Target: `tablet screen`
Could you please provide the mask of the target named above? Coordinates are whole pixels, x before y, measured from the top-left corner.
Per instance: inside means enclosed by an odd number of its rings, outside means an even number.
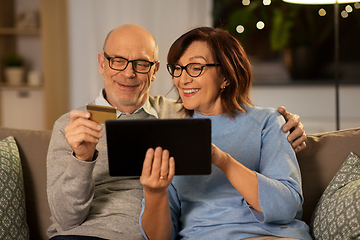
[[[106,135],[108,150],[109,171],[111,176],[140,176],[146,151],[150,148],[155,148],[159,146],[168,150],[175,160],[175,175],[205,175],[211,173],[211,119],[194,119],[189,118],[185,119],[162,119],[140,120],[106,120]]]

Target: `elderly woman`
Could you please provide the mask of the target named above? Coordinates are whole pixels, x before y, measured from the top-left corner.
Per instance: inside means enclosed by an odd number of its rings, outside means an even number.
[[[301,221],[302,205],[303,201],[300,172],[294,152],[281,128],[285,121],[275,109],[254,107],[249,96],[252,79],[251,67],[245,52],[241,45],[234,37],[224,30],[207,27],[201,27],[189,31],[176,40],[171,47],[168,54],[168,68],[179,94],[179,101],[183,103],[183,110],[189,118],[210,118],[212,122],[212,174],[203,176],[174,176],[176,159],[170,157],[171,153],[160,147],[148,150],[144,162],[142,175],[140,179],[144,187],[143,209],[140,219],[143,235],[149,239],[256,239],[311,239],[307,225]]]

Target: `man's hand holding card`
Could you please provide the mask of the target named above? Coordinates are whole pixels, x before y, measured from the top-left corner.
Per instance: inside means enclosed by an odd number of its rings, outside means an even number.
[[[97,156],[96,146],[99,140],[103,135],[101,131],[103,127],[99,124],[105,124],[106,120],[117,119],[116,108],[112,107],[108,107],[97,105],[92,105],[88,104],[87,107],[87,111],[77,110],[72,110],[70,113],[70,117],[69,124],[65,128],[65,137],[73,150],[74,156],[80,160],[87,161],[92,161]]]
[[[89,119],[96,122],[100,124],[105,124],[105,121],[108,120],[112,120],[117,119],[116,110],[116,108],[112,107],[96,105],[88,104],[87,107],[87,111],[90,112],[91,115]]]

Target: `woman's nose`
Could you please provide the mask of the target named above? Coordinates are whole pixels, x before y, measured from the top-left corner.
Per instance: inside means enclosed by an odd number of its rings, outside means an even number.
[[[183,72],[179,78],[180,78],[179,81],[180,79],[180,83],[185,84],[189,83],[193,81],[193,78],[185,71],[183,71]]]

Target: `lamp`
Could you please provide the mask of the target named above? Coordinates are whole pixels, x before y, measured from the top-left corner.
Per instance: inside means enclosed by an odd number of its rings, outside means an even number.
[[[285,2],[299,4],[319,5],[330,4],[334,4],[339,3],[337,4],[347,3],[351,3],[356,2],[358,1],[348,0],[337,0],[339,1],[333,0],[282,0]]]
[[[282,0],[285,2],[297,4],[319,5],[330,4],[334,4],[334,41],[334,70],[335,90],[336,122],[336,130],[340,130],[340,124],[339,101],[339,3],[350,3],[357,2],[359,1],[349,0]]]

